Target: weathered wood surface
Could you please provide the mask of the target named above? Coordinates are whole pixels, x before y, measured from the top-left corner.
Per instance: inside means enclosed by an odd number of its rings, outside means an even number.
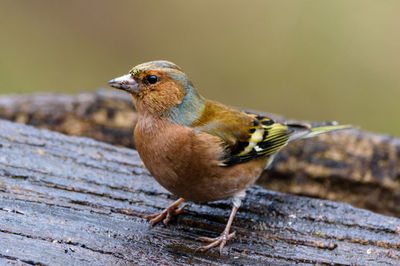
[[[129,95],[115,90],[108,90],[102,89],[95,93],[83,92],[76,96],[72,95],[52,93],[43,93],[19,95],[9,95],[0,97],[0,118],[31,125],[38,127],[60,132],[65,134],[77,136],[84,136],[109,143],[121,145],[129,147],[134,147],[132,137],[132,131],[136,122],[136,113]]]
[[[217,236],[223,229],[230,210],[229,201],[222,201],[202,205],[191,203],[182,215],[174,218],[168,227],[160,225],[151,228],[141,216],[160,210],[175,199],[156,183],[144,168],[136,152],[130,149],[117,147],[85,138],[72,137],[11,122],[0,120],[0,264],[6,263],[52,265],[98,265],[155,264],[253,264],[257,265],[276,264],[340,264],[347,265],[398,264],[400,260],[400,219],[381,215],[345,204],[273,192],[257,187],[251,188],[233,224],[233,230],[237,231],[237,239],[230,241],[221,258],[216,250],[205,253],[193,252],[200,243],[195,239],[200,236]]]
[[[265,173],[259,181],[260,185],[274,190],[327,199],[347,202],[359,207],[366,208],[380,213],[400,217],[400,140],[386,135],[369,133],[361,130],[354,129],[324,135],[314,138],[293,143],[284,149],[277,157],[271,171]],[[115,90],[100,90],[94,93],[82,93],[76,96],[55,94],[39,94],[6,96],[0,97],[0,117],[72,135],[85,136],[114,144],[133,147],[132,132],[136,117],[129,95]],[[269,114],[279,121],[282,117]]]

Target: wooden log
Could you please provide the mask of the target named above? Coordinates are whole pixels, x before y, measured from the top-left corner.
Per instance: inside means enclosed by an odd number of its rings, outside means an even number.
[[[9,120],[55,131],[74,136],[84,136],[113,144],[121,145],[129,147],[134,147],[132,136],[133,129],[136,122],[137,116],[131,100],[128,94],[113,90],[108,90],[102,89],[94,93],[84,92],[77,95],[72,95],[52,93],[43,93],[19,95],[9,95],[0,97],[0,118]]]
[[[400,140],[386,135],[371,133],[356,129],[322,135],[314,138],[292,143],[285,148],[278,154],[271,170],[264,173],[257,184],[278,191],[351,203],[356,206],[389,215],[400,216],[400,158]],[[132,140],[132,130],[137,117],[128,94],[114,90],[103,90],[92,93],[82,93],[76,96],[57,94],[41,94],[8,96],[0,97],[0,117],[10,120],[21,122],[71,135],[84,136],[119,145],[134,147]],[[283,117],[272,114],[266,114],[281,122]]]
[[[169,226],[157,225],[153,228],[142,218],[144,214],[159,211],[175,199],[152,179],[134,150],[117,147],[85,138],[73,137],[16,123],[0,120],[0,264],[9,263],[37,265],[64,265],[189,264],[233,264],[237,265],[250,264],[262,265],[277,264],[332,264],[345,265],[398,264],[400,255],[400,219],[381,215],[344,204],[269,191],[257,186],[251,188],[233,224],[233,228],[237,233],[237,238],[230,241],[221,257],[216,249],[205,253],[193,252],[200,244],[196,239],[200,236],[217,236],[223,229],[230,210],[230,201],[222,201],[201,205],[191,202],[182,215],[173,218]]]
[[[355,206],[367,209],[387,215],[400,216],[400,140],[387,135],[376,134],[354,129],[340,132],[335,132],[292,143],[283,149],[278,155],[271,171],[265,171],[258,184],[264,187],[284,192],[351,203]]]

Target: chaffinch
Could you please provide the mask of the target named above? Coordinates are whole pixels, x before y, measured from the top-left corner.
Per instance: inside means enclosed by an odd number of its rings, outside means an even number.
[[[148,170],[162,186],[180,198],[162,212],[147,216],[152,225],[162,221],[167,224],[171,217],[182,212],[183,208],[177,208],[183,201],[206,202],[232,198],[233,206],[225,229],[218,238],[201,237],[202,240],[210,243],[198,249],[204,251],[219,245],[220,253],[228,240],[235,236],[235,232],[230,233],[231,224],[245,194],[246,189],[254,183],[265,168],[269,166],[277,152],[290,142],[296,139],[311,137],[326,132],[349,127],[332,123],[310,124],[278,123],[267,117],[246,113],[205,98],[200,95],[182,69],[173,63],[161,60],[136,65],[128,74],[107,82],[114,88],[125,90],[131,94],[139,116],[134,132],[135,145],[140,156]]]

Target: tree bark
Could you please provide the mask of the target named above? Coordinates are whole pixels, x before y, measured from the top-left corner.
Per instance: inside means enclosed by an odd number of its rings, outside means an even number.
[[[117,91],[103,89],[94,93],[84,92],[76,96],[72,95],[52,93],[43,93],[19,95],[9,95],[0,97],[0,118],[9,120],[51,130],[74,136],[83,136],[110,143],[130,147],[134,147],[132,133],[137,117],[133,104],[128,94]]]
[[[358,207],[364,208],[388,215],[400,217],[400,158],[400,140],[390,136],[372,133],[356,129],[350,129],[326,134],[310,139],[294,142],[283,149],[278,155],[270,171],[266,171],[257,183],[264,187],[279,191],[350,203]],[[82,93],[76,96],[57,94],[40,94],[5,96],[0,99],[0,118],[21,122],[71,135],[85,136],[118,145],[133,147],[132,132],[137,116],[131,102],[129,95],[115,90],[100,90],[94,93]],[[271,114],[266,114],[278,121],[284,121],[283,117]]]
[[[233,230],[237,232],[237,239],[230,240],[221,258],[217,249],[204,253],[193,251],[201,244],[196,239],[200,236],[216,237],[222,231],[230,211],[230,201],[222,201],[201,205],[190,202],[183,214],[173,218],[169,226],[157,225],[151,228],[142,215],[158,211],[173,202],[174,198],[153,180],[143,165],[135,150],[120,148],[86,138],[73,137],[16,123],[0,120],[0,263],[22,263],[40,265],[84,265],[147,264],[293,264],[398,264],[400,254],[400,219],[384,216],[344,204],[269,191],[257,186],[251,188],[233,224]]]

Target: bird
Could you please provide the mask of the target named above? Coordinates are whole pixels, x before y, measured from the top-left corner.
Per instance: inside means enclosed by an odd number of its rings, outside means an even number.
[[[230,232],[234,218],[249,187],[254,184],[264,170],[270,167],[277,153],[289,143],[297,139],[313,137],[319,134],[351,127],[347,125],[339,125],[335,122],[312,123],[279,123],[268,117],[239,110],[201,96],[181,67],[167,60],[158,60],[139,64],[132,68],[129,73],[109,81],[110,86],[130,93],[138,114],[138,119],[134,131],[134,138],[136,149],[145,166],[160,185],[180,198],[161,212],[145,216],[152,226],[161,221],[166,225],[174,215],[181,214],[185,208],[179,206],[185,201],[204,203],[232,198],[232,209],[224,230],[217,238],[199,237],[201,241],[208,242],[196,250],[205,251],[218,246],[221,255],[226,242],[235,237],[235,232]]]

